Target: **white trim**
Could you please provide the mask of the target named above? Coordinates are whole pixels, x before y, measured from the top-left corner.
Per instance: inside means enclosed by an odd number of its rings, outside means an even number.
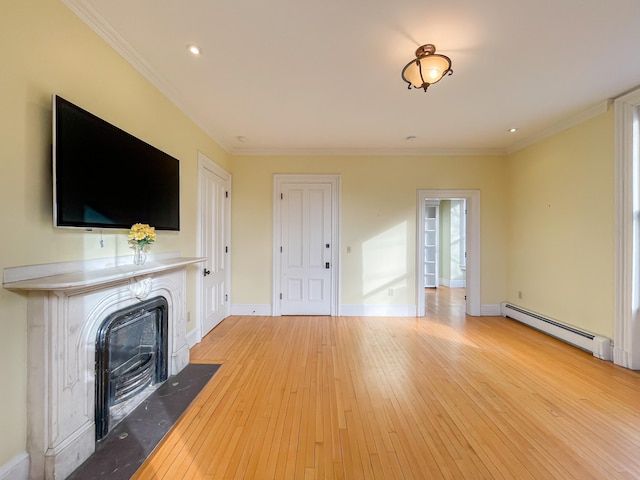
[[[340,218],[341,186],[341,175],[329,175],[319,174],[315,175],[273,174],[273,222],[272,226],[273,234],[272,269],[272,283],[273,287],[272,294],[272,316],[281,316],[279,295],[281,291],[281,266],[279,261],[280,255],[280,247],[282,243],[281,234],[279,226],[281,222],[280,201],[280,194],[283,184],[292,183],[315,183],[332,184],[332,211],[331,215],[332,229],[331,267],[331,287],[330,314],[334,316],[339,315],[340,295],[339,281],[340,277],[340,236],[339,232]]]
[[[340,316],[346,317],[353,316],[390,316],[407,317],[416,316],[416,309],[415,305],[369,305],[343,304],[339,307],[341,312]],[[272,307],[268,304],[232,304],[231,315],[238,316],[272,316]],[[480,316],[501,316],[500,305],[481,305],[480,310]]]
[[[228,200],[225,206],[225,237],[226,244],[231,250],[231,226],[230,222],[231,214],[231,197],[232,175],[213,161],[200,151],[198,151],[198,196],[197,215],[196,248],[199,255],[203,255],[203,251],[204,247],[202,239],[203,228],[202,221],[203,201],[204,203],[202,184],[204,180],[204,170],[208,170],[226,181],[226,189],[228,193]],[[203,338],[203,323],[202,303],[204,284],[203,275],[198,274],[197,277],[195,309],[196,321],[195,332],[192,337],[197,339],[196,344]],[[227,298],[231,299],[231,252],[227,254],[226,275],[225,281]],[[225,308],[225,318],[230,315],[230,301],[227,301]]]
[[[504,156],[507,150],[500,148],[421,148],[355,148],[351,149],[321,148],[287,148],[283,149],[267,148],[256,148],[238,147],[229,149],[229,153],[235,156],[392,156],[396,157],[419,156]]]
[[[365,305],[345,304],[341,306],[341,316],[345,317],[352,316],[378,316],[401,317],[407,317],[416,316],[416,309],[415,305]]]
[[[272,316],[272,306],[269,304],[233,304],[231,307],[231,315],[244,316]]]
[[[106,22],[101,13],[86,1],[70,0],[61,0],[65,5],[132,66],[138,72],[154,86],[183,113],[204,131],[213,140],[229,153],[229,148],[217,137],[216,132],[207,127],[209,121],[198,116],[194,116],[194,112],[198,111],[187,98],[151,66],[139,53],[136,49],[131,46],[113,26]]]
[[[425,309],[424,278],[422,267],[424,263],[424,250],[422,246],[422,238],[424,230],[424,223],[423,206],[427,199],[466,199],[467,215],[467,226],[466,230],[467,252],[466,286],[467,290],[466,313],[472,316],[481,316],[480,295],[480,190],[428,190],[417,190],[416,217],[417,215],[416,230],[416,311],[418,316],[424,316]]]
[[[0,467],[0,480],[27,480],[29,472],[29,457],[26,451],[15,456],[6,463]]]
[[[504,153],[511,154],[528,146],[537,143],[562,131],[582,123],[601,114],[606,113],[612,101],[607,99],[587,109],[581,111],[573,115],[558,122],[550,127],[528,137],[508,147]]]
[[[189,350],[190,349],[201,341],[202,337],[201,338],[200,333],[197,328],[194,328],[186,334],[186,339]]]
[[[485,305],[481,305],[481,316],[502,316],[501,305],[502,304],[489,304]]]
[[[466,279],[452,279],[441,277],[438,281],[438,286],[443,286],[449,288],[466,288]]]
[[[614,281],[615,301],[614,334],[614,363],[630,369],[640,369],[640,326],[637,317],[638,313],[636,295],[637,286],[638,262],[634,254],[634,238],[637,227],[634,223],[634,156],[638,154],[637,125],[634,129],[634,122],[637,122],[637,111],[640,106],[640,89],[621,96],[614,101],[615,115],[615,277]]]

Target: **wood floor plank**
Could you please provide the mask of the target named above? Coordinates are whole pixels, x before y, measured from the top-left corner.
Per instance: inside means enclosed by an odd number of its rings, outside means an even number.
[[[611,364],[511,320],[500,317],[467,317],[464,313],[464,290],[442,288],[426,290],[426,317],[270,317],[236,316],[227,318],[190,351],[193,362],[222,362],[222,367],[135,475],[135,480],[292,479],[622,479],[640,478],[640,374]]]

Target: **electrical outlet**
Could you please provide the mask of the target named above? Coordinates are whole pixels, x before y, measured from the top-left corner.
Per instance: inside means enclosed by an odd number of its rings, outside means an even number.
[[[347,246],[346,249],[346,253],[351,253],[351,246]]]
[[[522,291],[518,291],[518,299],[522,299],[523,298]]]
[[[191,319],[191,313],[189,312],[187,312],[187,323],[189,323]]]
[[[388,291],[388,295],[390,296],[394,296],[394,290],[393,288],[389,288]]]

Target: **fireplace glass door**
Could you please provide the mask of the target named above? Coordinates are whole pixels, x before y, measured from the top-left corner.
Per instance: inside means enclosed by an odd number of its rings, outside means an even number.
[[[100,327],[96,344],[96,438],[101,440],[109,431],[109,409],[115,405],[128,400],[141,393],[150,385],[164,381],[167,377],[167,303],[163,297],[157,297],[116,312],[108,316]]]

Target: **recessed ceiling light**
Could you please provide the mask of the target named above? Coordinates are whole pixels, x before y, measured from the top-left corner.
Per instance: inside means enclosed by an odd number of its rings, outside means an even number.
[[[187,50],[192,54],[196,56],[197,56],[201,55],[201,51],[200,47],[194,44],[191,44],[187,45]]]
[[[408,136],[404,139],[409,142],[413,142],[416,138],[416,136],[412,135],[410,136]]]
[[[511,128],[507,131],[510,133],[514,133],[519,129],[515,128]]]
[[[237,136],[236,138],[239,142],[244,143],[247,141],[247,137],[243,136]]]

